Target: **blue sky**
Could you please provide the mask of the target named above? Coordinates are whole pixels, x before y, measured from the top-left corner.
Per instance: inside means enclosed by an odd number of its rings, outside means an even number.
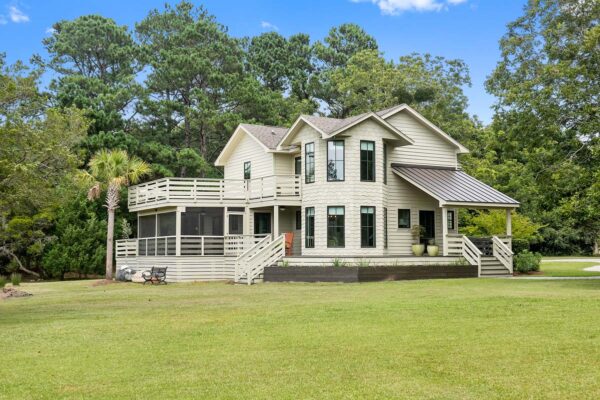
[[[485,122],[489,122],[492,114],[490,107],[495,99],[484,91],[484,82],[499,59],[498,39],[505,33],[507,23],[517,18],[522,12],[526,0],[308,0],[304,1],[230,0],[207,0],[196,4],[203,4],[235,36],[252,36],[268,30],[275,30],[286,36],[299,32],[309,33],[313,40],[324,38],[330,27],[347,22],[357,23],[377,39],[381,50],[388,59],[396,59],[400,56],[412,52],[429,53],[446,57],[463,59],[469,65],[473,86],[465,89],[469,99],[469,112],[477,115]],[[162,8],[165,0],[146,0],[142,2],[121,0],[37,1],[32,0],[6,1],[0,0],[0,51],[7,53],[8,62],[13,62],[18,59],[27,61],[33,53],[45,54],[41,42],[54,22],[63,19],[72,19],[81,15],[97,13],[114,19],[117,23],[131,26],[145,16],[151,8]]]

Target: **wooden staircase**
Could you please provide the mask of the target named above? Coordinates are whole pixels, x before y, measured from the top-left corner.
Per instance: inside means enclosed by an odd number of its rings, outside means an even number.
[[[503,265],[501,261],[497,258],[493,256],[481,256],[481,277],[505,277],[513,275],[508,268]]]
[[[285,242],[284,235],[282,235],[272,241],[270,236],[268,236],[250,248],[236,259],[235,274],[234,282],[238,283],[242,283],[250,285],[262,279],[264,268],[275,265],[285,256]]]

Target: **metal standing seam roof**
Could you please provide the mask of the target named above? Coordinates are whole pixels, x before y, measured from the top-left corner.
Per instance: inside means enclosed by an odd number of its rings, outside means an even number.
[[[269,126],[250,124],[241,124],[239,125],[247,131],[267,147],[267,148],[272,150],[277,148],[277,146],[289,129],[285,127]]]
[[[471,203],[504,204],[514,206],[518,206],[519,202],[478,180],[461,170],[451,168],[421,167],[414,167],[401,164],[392,164],[393,170],[399,175],[415,186],[445,203]]]

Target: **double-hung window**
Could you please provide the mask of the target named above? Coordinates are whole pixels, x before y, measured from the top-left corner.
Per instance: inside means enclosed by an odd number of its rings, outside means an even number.
[[[345,247],[345,208],[342,206],[328,206],[327,225],[327,247]]]
[[[305,183],[315,183],[315,146],[313,142],[305,144]]]
[[[327,142],[327,181],[344,181],[344,140],[331,140]]]
[[[410,209],[398,209],[398,228],[410,228],[411,221],[410,214]]]
[[[315,207],[306,207],[305,210],[305,248],[314,248],[315,246],[314,236],[315,224]]]
[[[361,231],[361,247],[366,248],[371,247],[375,247],[375,207],[367,206],[362,206],[360,209]]]
[[[361,181],[375,181],[375,142],[371,141],[360,141],[360,177]]]
[[[447,219],[448,229],[450,230],[454,230],[455,228],[455,212],[452,210],[448,210],[447,213]]]

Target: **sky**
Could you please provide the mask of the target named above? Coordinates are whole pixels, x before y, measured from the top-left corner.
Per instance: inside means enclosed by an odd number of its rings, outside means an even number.
[[[486,93],[484,83],[499,59],[499,40],[506,31],[506,25],[521,16],[526,0],[295,0],[291,1],[243,0],[207,0],[202,2],[193,0],[193,4],[201,4],[225,26],[234,37],[253,36],[273,29],[285,36],[301,32],[309,34],[312,40],[319,40],[326,36],[331,27],[350,22],[360,25],[376,39],[386,59],[397,60],[400,56],[416,52],[461,59],[469,66],[473,86],[464,88],[469,100],[469,111],[486,123],[491,121],[494,97]],[[165,0],[128,1],[124,0],[22,0],[0,0],[0,52],[5,52],[9,64],[17,60],[28,61],[33,54],[46,55],[41,41],[51,33],[52,23],[64,19],[71,19],[88,14],[98,14],[114,19],[118,24],[132,26],[144,18],[151,9],[162,9]]]

